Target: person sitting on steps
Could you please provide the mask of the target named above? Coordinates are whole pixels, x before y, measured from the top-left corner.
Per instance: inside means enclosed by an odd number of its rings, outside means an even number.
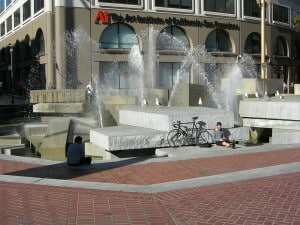
[[[67,156],[67,162],[68,166],[78,166],[86,164],[91,164],[91,157],[85,157],[85,153],[84,149],[82,145],[82,137],[80,136],[76,136],[73,143],[68,147]]]
[[[225,137],[224,130],[222,128],[222,124],[221,122],[217,122],[213,135],[213,138],[216,144],[216,145],[221,146],[229,147],[234,148],[235,148],[235,142],[234,139],[232,143],[228,142],[230,141]]]

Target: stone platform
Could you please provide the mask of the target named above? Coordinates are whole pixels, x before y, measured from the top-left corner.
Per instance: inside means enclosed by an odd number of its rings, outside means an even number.
[[[260,128],[267,128],[272,129],[272,136],[270,139],[273,144],[285,144],[300,143],[300,95],[284,95],[281,98],[277,96],[270,98],[266,98],[245,99],[240,102],[239,111],[241,118],[242,116],[243,124],[245,126]]]
[[[234,118],[232,112],[204,107],[166,107],[162,106],[152,107],[148,107],[132,107],[120,110],[120,116],[119,116],[121,125],[117,126],[94,129],[90,131],[90,139],[91,143],[107,151],[111,151],[135,149],[153,148],[168,147],[167,138],[168,132],[173,128],[172,123],[179,120],[183,122],[192,122],[192,117],[199,116],[196,121],[202,121],[206,123],[206,128],[212,133],[217,121],[222,121],[223,125],[227,132],[229,139],[233,139],[243,141],[249,140],[249,131],[248,127],[242,127],[234,128]]]
[[[172,123],[177,121],[186,122],[192,122],[192,117],[198,116],[198,121],[202,121],[206,123],[206,129],[214,129],[215,125],[218,121],[222,122],[224,128],[230,128],[234,127],[234,116],[232,112],[223,110],[219,110],[214,108],[202,107],[173,107],[155,106],[153,107],[133,107],[125,109],[120,110],[119,115],[120,124],[147,128],[159,130],[164,131],[168,131],[172,129]]]

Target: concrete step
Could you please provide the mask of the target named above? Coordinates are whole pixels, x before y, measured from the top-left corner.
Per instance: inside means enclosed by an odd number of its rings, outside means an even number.
[[[22,144],[22,139],[20,135],[16,133],[15,134],[0,136],[0,145],[3,146],[18,145]]]
[[[300,130],[295,130],[277,129],[272,129],[272,136],[271,143],[274,144],[296,144],[300,143]]]
[[[197,116],[198,117],[197,121],[202,121],[206,123],[206,129],[213,129],[218,121],[222,122],[224,128],[230,128],[234,127],[234,116],[233,112],[213,108],[203,107],[180,107],[150,106],[148,107],[132,107],[125,109],[120,110],[119,116],[120,124],[133,126],[146,128],[168,132],[169,130],[173,129],[172,123],[178,120],[182,122],[191,122],[193,117]]]
[[[287,96],[283,99],[276,98],[260,99],[251,99],[240,101],[239,110],[240,116],[243,118],[255,118],[264,119],[279,120],[300,121],[300,96]]]
[[[103,149],[110,151],[124,150],[137,149],[156,148],[165,147],[169,147],[167,139],[168,132],[146,128],[122,125],[123,126],[118,126],[102,128],[95,129],[90,131],[90,139],[91,143],[92,143],[100,148],[99,151],[103,151]],[[239,127],[235,128],[226,129],[227,131],[229,140],[244,141],[249,141],[249,127]],[[212,134],[214,130],[208,130]],[[212,142],[212,140],[209,141]]]

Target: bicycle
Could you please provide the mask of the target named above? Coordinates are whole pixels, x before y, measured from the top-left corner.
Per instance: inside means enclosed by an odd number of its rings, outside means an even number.
[[[206,125],[203,121],[194,122],[199,118],[197,117],[192,117],[193,122],[185,122],[177,121],[172,124],[173,128],[168,134],[167,138],[168,144],[172,147],[179,147],[185,145],[198,145],[209,144],[212,139],[212,135],[203,127]],[[188,127],[188,125],[192,125],[192,127]]]

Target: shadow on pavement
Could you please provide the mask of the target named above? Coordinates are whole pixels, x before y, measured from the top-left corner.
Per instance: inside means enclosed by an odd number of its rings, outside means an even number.
[[[36,167],[24,169],[12,172],[4,173],[4,175],[22,176],[27,177],[36,177],[41,178],[58,179],[67,180],[95,173],[100,173],[103,171],[115,168],[129,165],[142,162],[152,157],[140,157],[138,158],[133,158],[112,162],[108,162],[94,163],[94,164],[75,167],[68,167],[65,163],[61,163],[44,166],[37,165]]]

